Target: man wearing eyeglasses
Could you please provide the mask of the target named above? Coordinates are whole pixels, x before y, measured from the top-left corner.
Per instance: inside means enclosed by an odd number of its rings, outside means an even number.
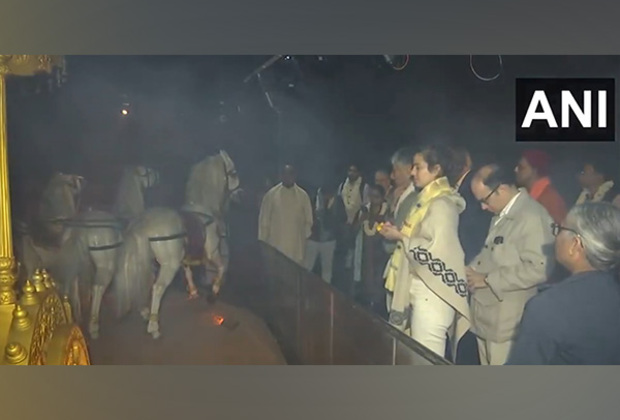
[[[503,365],[508,358],[526,302],[537,293],[539,285],[545,282],[554,265],[553,250],[554,237],[551,227],[553,221],[549,213],[524,190],[516,187],[514,183],[514,173],[510,168],[495,164],[482,167],[472,179],[471,190],[483,209],[494,214],[483,249],[473,260],[466,271],[471,297],[472,332],[477,336],[481,365]]]
[[[568,278],[534,297],[527,304],[519,330],[519,334],[507,364],[520,365],[619,365],[620,361],[620,288],[617,279],[617,269],[620,264],[620,210],[610,203],[596,202],[576,206],[571,210],[563,223],[554,225],[556,260],[569,271]]]

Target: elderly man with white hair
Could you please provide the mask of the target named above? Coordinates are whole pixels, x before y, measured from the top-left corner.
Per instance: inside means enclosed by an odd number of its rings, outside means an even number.
[[[413,158],[416,152],[415,148],[409,147],[403,147],[394,153],[391,160],[392,166],[392,171],[391,178],[394,184],[394,188],[392,192],[392,200],[389,204],[390,206],[388,219],[392,220],[393,224],[400,230],[403,226],[406,218],[415,204],[417,196],[417,192],[412,180],[411,173],[413,166]],[[394,286],[393,282],[385,282],[386,294],[386,307],[389,313],[393,296]],[[386,253],[393,255],[397,250],[398,241],[390,240],[386,239],[384,243],[384,249]],[[383,277],[387,279],[389,273],[391,257],[386,266]]]
[[[620,365],[620,287],[617,276],[617,271],[620,264],[620,210],[609,203],[600,202],[578,205],[571,210],[562,224],[554,224],[556,258],[571,274],[568,278],[532,298],[526,306],[518,337],[507,363],[513,365]]]

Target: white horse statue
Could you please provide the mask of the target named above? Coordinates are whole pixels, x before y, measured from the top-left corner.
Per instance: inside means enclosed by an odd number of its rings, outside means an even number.
[[[183,208],[188,224],[201,224],[204,229],[188,229],[188,252],[183,264],[190,299],[198,296],[198,292],[193,280],[192,267],[203,266],[207,273],[210,265],[216,272],[215,277],[211,282],[213,295],[218,296],[228,265],[228,252],[226,216],[231,200],[238,201],[242,192],[238,175],[234,163],[226,151],[221,150],[217,155],[208,157],[192,167],[187,182],[185,204]]]
[[[185,268],[186,276],[190,265],[185,257],[191,257],[198,253],[201,263],[209,262],[217,266],[220,281],[225,271],[225,260],[221,252],[221,233],[215,228],[218,224],[213,221],[223,217],[228,200],[233,192],[238,190],[239,183],[234,164],[226,152],[222,151],[218,155],[208,157],[192,168],[187,188],[187,196],[191,198],[180,212],[165,208],[156,208],[148,209],[132,222],[125,233],[125,238],[120,250],[115,280],[119,313],[127,313],[133,308],[139,308],[144,319],[148,320],[147,331],[154,338],[160,338],[159,312],[162,297],[181,266]],[[192,238],[203,238],[198,247],[192,249]],[[189,288],[194,287],[190,272],[187,278]],[[152,284],[154,266],[158,266],[155,280]],[[150,305],[148,306],[148,291],[152,283]]]
[[[90,209],[82,213],[79,212],[79,201],[84,185],[84,177],[58,173],[53,176],[43,193],[35,222],[30,226],[22,222],[18,227],[21,237],[17,249],[26,270],[26,274],[30,279],[37,268],[47,268],[63,287],[63,291],[70,297],[77,319],[81,318],[80,284],[92,288],[91,311],[89,323],[89,335],[94,339],[98,337],[101,302],[104,294],[111,283],[116,270],[118,250],[122,242],[123,221],[137,217],[144,209],[144,193],[146,189],[155,186],[159,180],[158,172],[143,166],[125,168],[114,207],[120,220],[110,213]]]
[[[186,239],[187,235],[183,219],[177,211],[166,208],[152,208],[147,210],[133,222],[125,233],[124,241],[120,251],[115,279],[117,294],[116,298],[119,314],[125,314],[133,308],[142,308],[140,312],[144,319],[148,321],[147,332],[155,338],[160,338],[159,323],[159,311],[161,300],[166,290],[173,280],[180,267],[185,254]],[[152,281],[155,263],[159,264],[155,281]],[[148,302],[149,295],[148,291],[152,284],[150,308]]]
[[[66,228],[63,241],[55,262],[55,270],[51,273],[65,286],[65,293],[71,297],[72,306],[77,314],[81,314],[80,285],[92,287],[90,315],[88,330],[91,338],[96,339],[99,335],[99,319],[102,300],[104,294],[112,282],[116,268],[118,251],[123,242],[122,225],[111,213],[89,209],[79,214],[72,220],[65,223]],[[94,268],[94,279],[85,274]],[[76,317],[79,321],[81,316]]]
[[[52,175],[43,192],[34,219],[41,225],[37,227],[41,229],[46,229],[46,234],[59,238],[62,234],[63,228],[61,222],[72,218],[77,214],[80,202],[79,198],[85,186],[85,181],[84,177],[77,175],[57,172]]]
[[[43,191],[35,213],[31,218],[33,220],[16,220],[16,232],[18,236],[16,251],[27,278],[31,278],[36,269],[46,267],[53,258],[64,236],[64,227],[63,222],[72,219],[78,213],[79,197],[84,187],[84,177],[57,172],[53,175]],[[28,245],[39,245],[33,247]]]
[[[79,213],[77,204],[83,183],[83,177],[57,173],[52,178],[44,192],[37,216],[30,224],[20,222],[17,231],[20,237],[16,249],[26,272],[27,278],[31,278],[37,268],[46,268],[59,283],[63,293],[69,297],[77,321],[81,320],[81,304],[78,281],[83,273],[88,269],[87,265],[92,264],[95,278],[92,287],[91,315],[89,326],[89,332],[92,338],[97,338],[99,330],[99,315],[102,296],[112,280],[116,264],[116,254],[122,242],[121,226],[113,215],[105,212],[89,210]]]

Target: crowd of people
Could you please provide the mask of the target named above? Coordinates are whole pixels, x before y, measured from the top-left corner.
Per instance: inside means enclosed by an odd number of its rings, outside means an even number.
[[[378,169],[369,182],[356,165],[349,166],[345,179],[326,183],[310,195],[296,183],[295,167],[288,165],[282,169],[281,183],[271,188],[262,199],[259,218],[259,238],[310,271],[317,269],[324,281],[333,284],[432,351],[459,363],[473,354],[481,365],[528,364],[620,364],[620,284],[616,276],[620,259],[620,190],[614,180],[614,166],[608,156],[585,158],[577,178],[583,191],[575,203],[567,203],[549,178],[550,156],[542,150],[526,150],[513,166],[492,162],[476,167],[467,149],[453,145],[435,144],[417,149],[405,147],[393,154],[390,170]]]

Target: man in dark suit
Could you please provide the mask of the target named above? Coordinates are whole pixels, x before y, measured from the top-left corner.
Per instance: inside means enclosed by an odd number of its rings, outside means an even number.
[[[305,258],[304,264],[307,270],[312,271],[318,258],[320,260],[323,280],[330,285],[333,273],[333,261],[335,252],[338,229],[346,223],[347,217],[342,198],[337,195],[337,184],[330,182],[326,182],[319,188],[314,197],[313,214],[313,222],[312,233],[307,242]]]
[[[491,214],[483,210],[480,204],[473,194],[471,188],[471,182],[474,175],[472,160],[469,152],[465,147],[453,146],[455,168],[454,173],[459,175],[457,179],[451,181],[457,191],[466,200],[466,209],[461,213],[459,221],[459,238],[465,254],[465,262],[466,266],[476,257],[483,247],[490,226]],[[471,365],[480,364],[476,338],[471,332],[467,332],[461,340],[456,360],[456,364]]]
[[[491,219],[491,215],[483,210],[480,204],[473,194],[471,188],[471,181],[474,175],[472,159],[468,150],[462,147],[454,147],[454,153],[455,173],[459,173],[459,178],[453,181],[456,191],[466,200],[466,210],[460,215],[459,226],[459,238],[465,253],[465,265],[469,264],[474,257],[478,254],[483,247],[490,224]]]

